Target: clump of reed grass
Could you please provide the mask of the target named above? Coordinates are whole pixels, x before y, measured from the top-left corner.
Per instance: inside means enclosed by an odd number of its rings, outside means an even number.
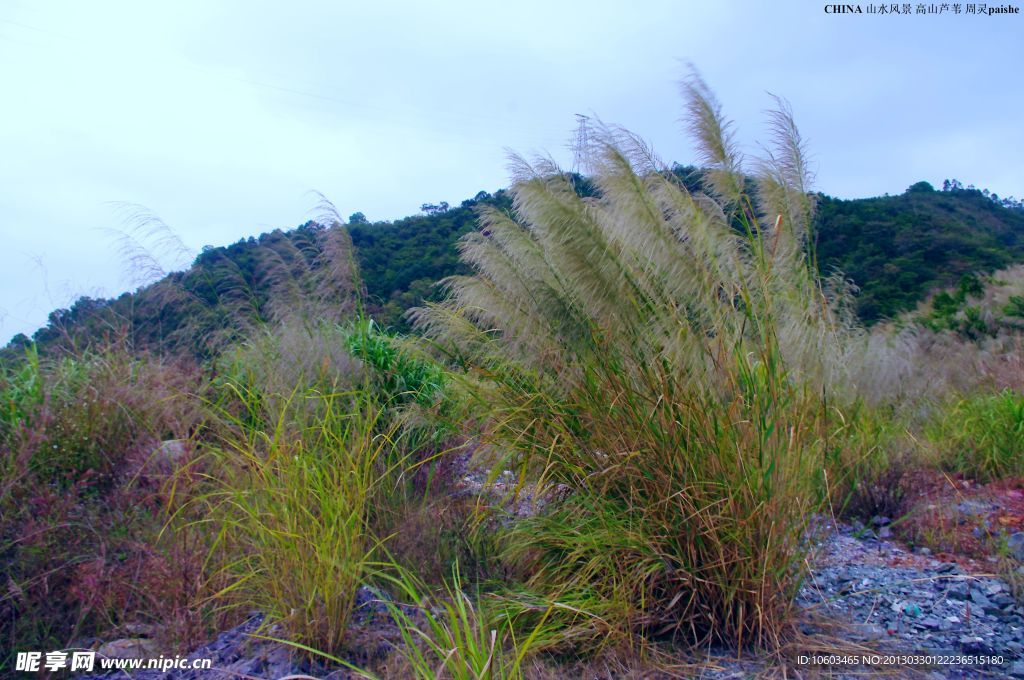
[[[806,523],[823,498],[820,482],[832,414],[840,402],[849,337],[856,334],[842,287],[827,288],[816,276],[807,239],[812,207],[802,141],[784,103],[769,117],[775,144],[757,166],[757,191],[751,191],[728,123],[706,85],[695,75],[684,84],[690,128],[704,153],[708,180],[705,193],[693,195],[641,140],[619,128],[595,124],[577,153],[597,192],[588,199],[552,161],[513,159],[514,215],[483,209],[480,231],[464,237],[459,249],[476,275],[447,278],[448,300],[412,313],[418,328],[472,369],[465,382],[485,407],[487,433],[524,471],[571,490],[566,501],[512,529],[507,549],[520,568],[527,594],[519,598],[521,622],[557,603],[544,646],[584,648],[636,643],[635,635],[672,635],[698,644],[713,640],[769,646],[780,644],[797,587]]]
[[[386,464],[392,444],[388,433],[378,431],[380,411],[360,390],[323,392],[313,388],[297,390],[283,399],[269,400],[237,385],[228,385],[249,414],[226,413],[220,445],[209,447],[207,463],[209,490],[197,500],[204,509],[202,523],[211,523],[217,537],[211,556],[217,558],[218,578],[229,584],[215,596],[227,606],[258,608],[272,622],[282,624],[290,641],[334,654],[344,646],[356,590],[365,579],[378,542],[369,526],[369,513],[380,484],[389,477]],[[300,403],[314,401],[315,408]]]
[[[254,329],[244,341],[224,350],[216,363],[218,375],[215,379],[220,384],[230,383],[244,387],[251,397],[274,401],[286,400],[297,389],[316,388],[327,392],[348,390],[352,385],[359,384],[364,372],[360,361],[352,357],[344,346],[350,329],[325,320],[308,324],[297,317]],[[320,401],[306,400],[291,401],[290,408],[323,406]],[[265,406],[265,412],[279,411],[279,404]]]
[[[909,482],[907,474],[913,467],[923,462],[925,452],[910,432],[905,417],[897,416],[891,409],[868,406],[861,401],[845,409],[845,413],[837,411],[832,414],[829,437],[826,441],[825,457],[822,481],[828,498],[829,512],[846,517],[854,517],[866,521],[878,515],[894,517],[902,513]]]

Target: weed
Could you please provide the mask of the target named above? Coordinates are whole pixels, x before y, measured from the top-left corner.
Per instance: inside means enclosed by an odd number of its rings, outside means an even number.
[[[388,607],[399,628],[404,644],[398,651],[408,663],[412,677],[428,680],[447,678],[454,680],[515,680],[523,677],[523,663],[544,625],[547,616],[542,616],[536,627],[525,635],[517,638],[508,618],[500,608],[479,598],[475,601],[466,595],[457,565],[441,598],[437,599],[425,595],[424,585],[409,572],[401,570],[387,578],[399,592],[401,597],[412,601],[413,608],[390,602]]]

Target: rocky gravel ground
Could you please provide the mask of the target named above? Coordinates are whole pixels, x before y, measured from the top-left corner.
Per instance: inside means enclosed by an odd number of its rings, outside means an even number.
[[[796,601],[809,615],[831,619],[839,624],[834,633],[847,641],[877,650],[884,660],[893,655],[926,657],[936,663],[915,665],[913,671],[928,677],[1024,677],[1024,612],[1005,581],[990,574],[968,571],[957,563],[935,559],[925,552],[912,552],[897,543],[878,537],[887,534],[885,518],[874,530],[838,525],[819,541],[820,553]],[[807,632],[819,632],[812,623]]]
[[[798,656],[790,659],[785,670],[763,660],[730,658],[727,652],[714,656],[697,676],[719,680],[766,676],[854,678],[883,672],[898,677],[949,678],[1000,677],[1024,677],[1024,612],[1005,582],[991,575],[971,572],[960,565],[910,550],[895,541],[879,538],[887,534],[885,522],[868,530],[838,523],[818,531],[817,554],[796,602],[806,615],[804,633],[834,642],[834,651],[827,644],[817,645],[816,655],[835,658],[831,665],[814,664],[813,655],[803,664]],[[314,677],[336,680],[357,676],[337,666],[298,662],[289,646],[250,636],[263,622],[257,615],[191,654],[191,658],[212,658],[215,671],[137,672],[131,677],[148,680],[223,680],[242,678]],[[353,626],[357,651],[349,660],[358,665],[386,656],[398,638],[381,593],[365,588],[360,590]],[[933,663],[895,664],[891,657],[915,655]],[[870,663],[850,665],[865,655]],[[107,677],[126,677],[123,673]]]
[[[274,629],[259,631],[264,621],[262,614],[254,611],[245,622],[219,635],[216,639],[186,655],[189,660],[209,659],[213,664],[211,670],[191,670],[163,672],[156,670],[137,671],[130,674],[123,671],[78,676],[84,678],[124,679],[130,677],[135,680],[220,680],[302,678],[315,678],[325,680],[346,680],[363,677],[331,662],[312,662],[298,656],[292,646],[266,639],[280,633]],[[366,586],[358,590],[351,628],[355,652],[346,660],[355,665],[364,665],[371,661],[388,655],[400,639],[386,604],[387,595]]]
[[[944,553],[933,555],[925,548],[912,550],[897,540],[888,518],[876,517],[869,526],[844,524],[824,517],[815,523],[808,546],[807,575],[796,600],[803,617],[802,631],[811,642],[806,653],[797,650],[783,659],[735,658],[735,651],[721,650],[698,662],[696,677],[730,680],[753,677],[850,678],[874,675],[929,678],[1024,677],[1024,611],[1009,584],[991,573],[997,569],[996,558]],[[246,621],[188,656],[212,659],[214,671],[135,672],[131,677],[148,680],[224,680],[242,678],[327,678],[339,680],[357,676],[339,665],[302,662],[288,645],[252,636],[263,622],[256,612]],[[346,660],[358,667],[386,658],[400,638],[381,593],[366,587],[360,589],[352,624],[353,651]],[[532,514],[559,495],[559,490],[538,496],[525,488],[511,501],[510,492],[518,486],[511,472],[490,481],[478,471],[463,475],[453,494],[487,495],[494,504],[504,506],[509,518]],[[964,530],[979,525],[978,516],[1016,532],[1022,527],[1000,518],[1017,515],[1013,497],[993,510],[987,497],[965,499],[959,490],[955,500],[932,501],[925,514],[947,507],[958,516],[950,525]],[[643,673],[614,676],[653,678],[662,676]],[[1012,540],[1003,540],[1014,555]],[[127,677],[123,672],[105,677]],[[262,633],[274,637],[274,629]]]

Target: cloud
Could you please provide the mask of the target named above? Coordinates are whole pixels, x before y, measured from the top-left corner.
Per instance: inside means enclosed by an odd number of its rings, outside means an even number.
[[[32,331],[45,320],[62,285],[114,295],[125,288],[109,242],[96,234],[119,224],[109,201],[145,204],[194,247],[226,244],[260,231],[295,226],[308,218],[312,188],[328,195],[345,215],[360,210],[372,219],[392,219],[415,213],[422,202],[457,201],[506,184],[505,149],[551,152],[566,164],[576,113],[595,114],[645,135],[665,159],[692,162],[693,152],[681,132],[676,82],[689,60],[698,66],[740,128],[740,140],[750,148],[763,134],[761,110],[771,103],[765,90],[789,98],[819,167],[819,189],[846,197],[901,191],[913,181],[953,176],[1007,194],[1024,194],[1024,177],[1014,150],[1024,147],[1016,117],[1022,106],[1015,67],[1024,61],[1017,18],[825,16],[821,6],[742,1],[706,5],[652,0],[636,5],[602,1],[555,3],[528,2],[374,3],[302,2],[288,5],[234,0],[220,3],[14,2],[0,9],[0,57],[5,67],[5,106],[0,113],[2,252],[0,261],[0,336]],[[34,257],[45,263],[51,294],[46,294]]]

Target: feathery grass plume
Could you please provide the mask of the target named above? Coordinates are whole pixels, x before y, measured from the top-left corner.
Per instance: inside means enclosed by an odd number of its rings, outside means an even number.
[[[689,131],[697,143],[697,149],[701,163],[707,170],[710,191],[727,207],[745,208],[742,204],[745,196],[745,178],[742,168],[742,158],[735,141],[734,124],[723,116],[719,102],[695,69],[691,66],[690,75],[681,83],[687,111],[686,121]]]
[[[185,268],[195,254],[161,218],[143,206],[130,203],[113,203],[125,226],[125,230],[107,230],[114,240],[126,271],[126,276],[133,285],[141,286],[126,319],[112,320],[127,323],[130,338],[135,339],[135,322],[155,321],[159,329],[157,344],[164,348],[190,347],[202,354],[213,354],[264,322],[257,290],[234,261],[226,257],[222,258],[215,276],[207,268],[199,267],[196,274],[188,279],[169,275],[171,271]],[[186,321],[164,328],[164,317],[168,312],[173,317],[179,317],[184,310],[187,317]],[[140,319],[136,314],[148,312],[149,319]],[[165,267],[162,260],[169,261],[169,266]]]
[[[112,205],[125,226],[125,230],[107,230],[115,239],[116,247],[133,285],[142,286],[165,277],[169,270],[184,269],[196,254],[160,217],[144,206],[125,202],[117,202]],[[164,266],[161,259],[166,260],[170,265]]]
[[[367,293],[355,258],[354,247],[349,233],[334,204],[321,193],[317,192],[318,201],[313,210],[314,221],[325,228],[321,235],[319,269],[323,272],[320,285],[337,286],[354,298],[357,307],[361,307],[361,301],[366,299]]]
[[[177,274],[167,271],[177,269],[194,256],[168,226],[146,208],[131,204],[115,204],[126,226],[122,231],[111,230],[132,283],[143,286],[132,299],[129,309],[113,304],[102,308],[103,320],[115,330],[127,325],[134,340],[136,323],[147,331],[140,345],[176,349],[185,347],[201,357],[217,356],[224,348],[266,328],[269,323],[301,321],[313,332],[322,321],[338,322],[349,316],[360,300],[358,271],[354,262],[351,240],[329,202],[321,196],[315,211],[319,221],[307,223],[290,234],[277,231],[260,237],[259,247],[251,247],[204,250],[188,273]],[[127,318],[107,318],[115,307]]]
[[[811,214],[803,146],[787,107],[774,114],[775,148],[760,168],[761,203],[749,196],[730,128],[706,85],[694,74],[684,84],[691,129],[709,165],[708,195],[691,194],[645,143],[622,129],[587,120],[586,149],[574,155],[598,190],[595,196],[581,197],[569,175],[545,158],[532,164],[514,156],[514,215],[482,211],[482,231],[464,237],[459,249],[476,274],[446,279],[447,300],[410,313],[427,337],[453,350],[472,371],[465,382],[486,407],[487,434],[518,464],[572,492],[548,512],[513,526],[507,545],[525,580],[525,595],[512,599],[520,621],[528,624],[554,604],[543,646],[593,647],[635,641],[634,635],[675,635],[699,644],[713,639],[770,646],[780,644],[798,581],[798,563],[807,519],[822,498],[818,484],[833,417],[826,402],[840,393],[847,336],[856,333],[844,315],[843,288],[827,295],[808,260],[805,235]]]

